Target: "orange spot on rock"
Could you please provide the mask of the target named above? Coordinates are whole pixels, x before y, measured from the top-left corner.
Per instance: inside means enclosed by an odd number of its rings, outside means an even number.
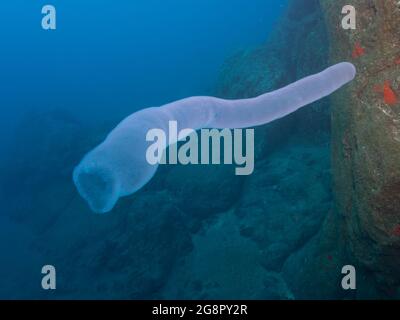
[[[396,59],[395,62],[396,65],[400,65],[400,57]]]
[[[396,95],[391,86],[389,81],[385,81],[385,83],[383,89],[384,100],[386,104],[390,105],[394,105],[397,104],[398,100],[397,96]]]
[[[354,47],[352,54],[353,59],[358,58],[364,55],[365,53],[365,49],[363,48],[362,47],[360,43],[358,42],[357,42]]]

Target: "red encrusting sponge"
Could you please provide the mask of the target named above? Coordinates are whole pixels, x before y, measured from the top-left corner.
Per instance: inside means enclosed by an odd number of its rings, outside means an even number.
[[[396,104],[398,103],[398,99],[395,92],[394,91],[391,86],[390,81],[385,81],[383,87],[379,85],[374,86],[374,91],[379,93],[383,93],[383,97],[384,101],[386,104],[391,106]]]
[[[355,45],[355,46],[353,50],[352,57],[355,58],[353,59],[358,58],[364,55],[365,53],[365,49],[363,48],[362,47],[360,43],[358,41]]]
[[[384,100],[386,104],[390,105],[394,105],[398,103],[398,99],[396,95],[391,86],[389,81],[385,81],[383,89]]]

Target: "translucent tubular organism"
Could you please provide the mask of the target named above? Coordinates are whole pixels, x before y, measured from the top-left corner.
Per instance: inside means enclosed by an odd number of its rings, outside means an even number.
[[[196,130],[202,128],[243,128],[259,126],[283,117],[294,112],[300,108],[329,95],[355,78],[356,68],[350,63],[344,62],[335,65],[317,74],[302,79],[283,88],[251,99],[233,100],[227,100],[211,97],[191,97],[158,107],[143,109],[127,117],[109,134],[103,142],[87,154],[73,172],[73,180],[81,196],[86,200],[93,211],[99,213],[110,212],[120,197],[130,195],[142,188],[153,176],[157,169],[158,165],[149,164],[146,159],[146,151],[150,143],[146,141],[146,135],[149,130],[158,128],[168,132],[169,121],[177,121],[180,130],[188,128]]]

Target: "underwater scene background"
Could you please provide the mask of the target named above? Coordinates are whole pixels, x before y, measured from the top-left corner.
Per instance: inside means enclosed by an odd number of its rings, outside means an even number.
[[[400,85],[395,68],[380,68],[379,63],[400,52],[398,31],[393,26],[400,20],[395,1],[352,1],[360,8],[360,29],[347,36],[337,31],[345,1],[313,0],[219,0],[51,1],[57,9],[57,31],[43,31],[40,26],[42,1],[13,0],[1,4],[0,34],[2,45],[0,66],[2,114],[0,121],[0,197],[3,205],[0,214],[0,299],[340,299],[399,298],[399,234],[398,230],[400,201],[396,191],[400,191],[399,147],[396,141],[400,111],[397,105],[390,109],[390,120],[381,118],[373,107],[385,108],[382,97],[371,88],[390,77]],[[223,98],[249,98],[279,88],[338,62],[350,60],[362,71],[359,79],[345,90],[255,131],[255,172],[249,176],[235,176],[233,165],[162,165],[151,182],[134,195],[122,198],[112,212],[102,215],[94,214],[78,194],[72,180],[72,171],[85,153],[101,142],[112,128],[133,111],[196,95],[211,95]],[[357,268],[357,290],[346,291],[341,288],[342,266],[351,264]],[[41,267],[50,264],[57,269],[57,290],[42,290]],[[362,43],[366,57],[352,56],[354,43]]]

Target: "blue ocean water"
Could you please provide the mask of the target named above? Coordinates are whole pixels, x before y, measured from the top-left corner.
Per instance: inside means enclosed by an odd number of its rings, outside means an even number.
[[[237,179],[224,169],[184,168],[168,168],[156,176],[155,181],[134,199],[125,199],[116,211],[106,216],[93,215],[79,196],[72,183],[72,169],[87,150],[96,145],[112,127],[125,116],[141,108],[159,105],[188,96],[216,94],[227,97],[243,97],[259,94],[320,70],[327,60],[327,46],[320,46],[318,54],[307,56],[308,48],[324,37],[324,29],[309,33],[321,19],[315,0],[308,5],[288,9],[285,0],[216,0],[52,1],[57,10],[57,31],[44,31],[40,26],[43,2],[15,0],[1,3],[0,35],[2,42],[0,69],[1,78],[0,95],[3,111],[0,121],[2,186],[1,198],[4,205],[0,217],[0,240],[2,256],[0,287],[0,298],[125,298],[301,298],[301,288],[289,288],[289,276],[296,267],[293,253],[315,235],[331,205],[329,153],[329,114],[325,104],[315,106],[316,112],[299,114],[274,127],[259,130],[260,141],[267,140],[267,146],[258,155],[259,161],[252,179]],[[57,267],[58,289],[53,292],[41,290],[41,267],[48,263]],[[316,127],[296,126],[299,120],[306,124],[309,117],[318,119]],[[307,42],[301,34],[291,38],[291,34],[302,31],[311,37]],[[304,179],[315,179],[316,183],[304,189]],[[318,138],[312,138],[315,129],[321,132]],[[307,16],[303,25],[300,17]]]
[[[215,83],[219,68],[227,56],[239,49],[258,44],[265,40],[271,27],[277,21],[286,1],[270,1],[254,0],[249,3],[243,0],[223,1],[173,0],[168,2],[156,0],[146,1],[63,1],[52,1],[58,12],[57,31],[47,32],[41,29],[41,9],[45,2],[17,0],[2,2],[1,37],[3,42],[1,72],[3,78],[2,95],[3,102],[13,106],[6,113],[24,112],[27,107],[42,109],[55,107],[68,109],[78,115],[93,118],[93,113],[109,114],[111,108],[113,113],[125,114],[134,110],[191,95],[209,92]]]

